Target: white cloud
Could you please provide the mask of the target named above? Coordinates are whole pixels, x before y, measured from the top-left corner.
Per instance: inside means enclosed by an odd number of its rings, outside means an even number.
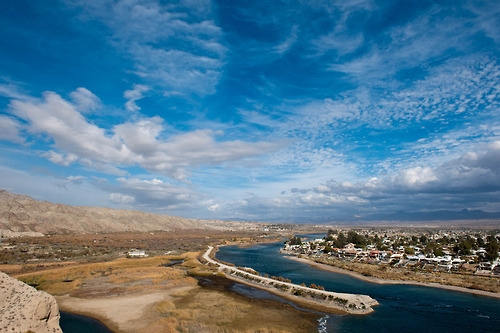
[[[24,99],[29,98],[16,82],[12,82],[8,79],[3,77],[0,77],[0,79],[6,82],[7,83],[4,83],[0,84],[0,96],[2,96],[10,98],[20,99]]]
[[[449,160],[436,167],[421,166],[402,170],[394,174],[378,178],[374,177],[365,182],[351,182],[331,180],[309,188],[295,188],[284,192],[279,196],[249,195],[243,200],[234,200],[226,202],[223,207],[223,212],[250,219],[261,218],[299,221],[320,220],[352,218],[356,215],[373,216],[406,212],[422,212],[436,210],[461,210],[464,206],[487,211],[500,211],[500,204],[497,199],[500,192],[500,141],[495,141],[485,147],[478,146],[475,150],[464,154],[458,158]]]
[[[65,155],[52,150],[47,152],[42,153],[42,156],[46,157],[47,159],[53,163],[58,164],[64,166],[68,166],[79,159],[78,158],[77,156],[73,154],[67,154]]]
[[[68,165],[77,160],[82,164],[102,170],[108,170],[114,173],[120,173],[119,167],[137,165],[147,170],[167,175],[179,179],[185,179],[188,174],[188,168],[203,165],[220,165],[226,162],[257,156],[278,150],[284,146],[284,142],[246,142],[238,140],[230,141],[217,141],[215,136],[224,134],[211,130],[197,130],[176,135],[163,139],[164,131],[161,118],[157,117],[141,119],[135,122],[129,122],[117,125],[109,131],[89,122],[72,104],[53,92],[47,92],[42,101],[26,101],[12,100],[10,107],[12,113],[27,122],[26,128],[30,133],[44,135],[51,139],[56,150],[51,150],[42,154],[53,162],[62,165]]]
[[[107,206],[109,193],[98,189],[87,181],[77,186],[72,186],[70,190],[66,187],[65,178],[62,179],[49,174],[33,171],[28,171],[17,169],[12,169],[5,166],[0,166],[0,188],[5,189],[13,193],[30,195],[38,200],[44,200],[57,203],[62,203],[74,205],[99,206]]]
[[[98,19],[110,28],[111,32],[110,43],[127,56],[135,63],[134,72],[152,87],[157,87],[166,91],[181,92],[185,94],[191,94],[206,95],[214,92],[219,79],[226,48],[222,43],[222,31],[215,23],[211,16],[211,1],[184,1],[176,3],[161,4],[156,1],[146,1],[128,0],[94,2],[82,1],[73,1],[72,3],[83,9],[82,19],[89,20]],[[130,106],[134,106],[133,101]]]
[[[277,53],[281,55],[285,53],[293,47],[293,45],[297,42],[298,38],[298,26],[293,26],[288,37],[281,43],[273,48],[273,52]]]
[[[129,178],[119,178],[118,180],[120,184],[117,188],[121,194],[120,198],[124,197],[132,197],[139,204],[149,208],[153,208],[159,210],[167,210],[177,209],[182,206],[187,207],[193,206],[203,198],[200,194],[195,192],[188,188],[177,186],[156,178],[151,179]]]
[[[132,90],[128,90],[124,92],[124,98],[128,99],[127,100],[125,104],[126,109],[132,112],[136,112],[140,110],[140,108],[136,103],[136,102],[144,97],[144,93],[148,91],[150,87],[144,86],[146,85],[135,84]]]
[[[220,204],[212,204],[214,205],[210,205],[207,209],[210,211],[216,212],[215,211],[219,210],[220,206]]]
[[[75,103],[75,107],[81,112],[85,112],[92,111],[97,109],[101,107],[101,102],[99,98],[91,92],[85,88],[80,87],[70,94],[71,97]]]
[[[79,175],[81,176],[69,176],[65,178],[65,183],[80,184],[81,184],[84,182],[82,181],[88,178],[84,176]]]
[[[11,117],[3,115],[0,115],[0,140],[4,140],[9,141],[16,143],[24,143],[25,141],[23,137],[21,136],[20,131],[22,127],[21,123],[15,119]]]
[[[135,202],[135,198],[133,196],[121,194],[122,193],[111,193],[109,197],[111,202],[118,204],[132,204]]]

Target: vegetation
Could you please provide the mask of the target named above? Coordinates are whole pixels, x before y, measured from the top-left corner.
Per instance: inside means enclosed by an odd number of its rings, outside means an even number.
[[[302,243],[301,238],[299,237],[292,237],[290,240],[290,245],[301,245]]]

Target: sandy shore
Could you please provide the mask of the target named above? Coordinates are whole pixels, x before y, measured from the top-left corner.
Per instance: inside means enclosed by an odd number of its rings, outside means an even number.
[[[293,256],[287,256],[289,259],[300,262],[305,263],[322,270],[334,272],[349,275],[356,278],[369,282],[381,284],[401,284],[416,285],[450,290],[469,293],[484,296],[492,297],[496,298],[500,298],[500,293],[495,293],[481,290],[471,289],[455,286],[439,284],[440,283],[427,283],[415,281],[411,281],[393,280],[365,276],[359,273],[328,265],[326,264],[318,263],[309,259],[295,257]]]
[[[55,296],[60,309],[62,311],[88,316],[99,320],[111,330],[117,333],[137,332],[145,329],[155,319],[150,317],[155,315],[157,311],[150,311],[159,302],[166,300],[170,300],[170,294],[189,289],[193,287],[182,287],[174,289],[159,291],[148,293],[136,293],[122,296],[104,297],[84,298],[72,297],[67,295],[63,296]]]

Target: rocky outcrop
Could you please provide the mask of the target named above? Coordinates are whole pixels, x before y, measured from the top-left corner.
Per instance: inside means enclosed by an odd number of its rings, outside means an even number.
[[[60,316],[58,306],[54,298],[45,292],[37,290],[16,279],[10,277],[4,273],[0,272],[0,332],[19,333],[33,332],[40,333],[62,333],[59,323]]]

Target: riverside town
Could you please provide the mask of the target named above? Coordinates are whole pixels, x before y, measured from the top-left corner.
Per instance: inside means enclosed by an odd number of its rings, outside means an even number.
[[[500,276],[499,245],[500,233],[489,234],[483,231],[453,231],[425,232],[410,230],[374,230],[364,229],[345,232],[330,229],[325,237],[302,242],[300,237],[294,237],[284,243],[283,253],[295,254],[315,259],[329,260],[329,262],[348,262],[378,265],[382,271],[386,267],[397,267],[412,271],[433,272],[438,271],[471,274],[487,276],[492,275]]]

